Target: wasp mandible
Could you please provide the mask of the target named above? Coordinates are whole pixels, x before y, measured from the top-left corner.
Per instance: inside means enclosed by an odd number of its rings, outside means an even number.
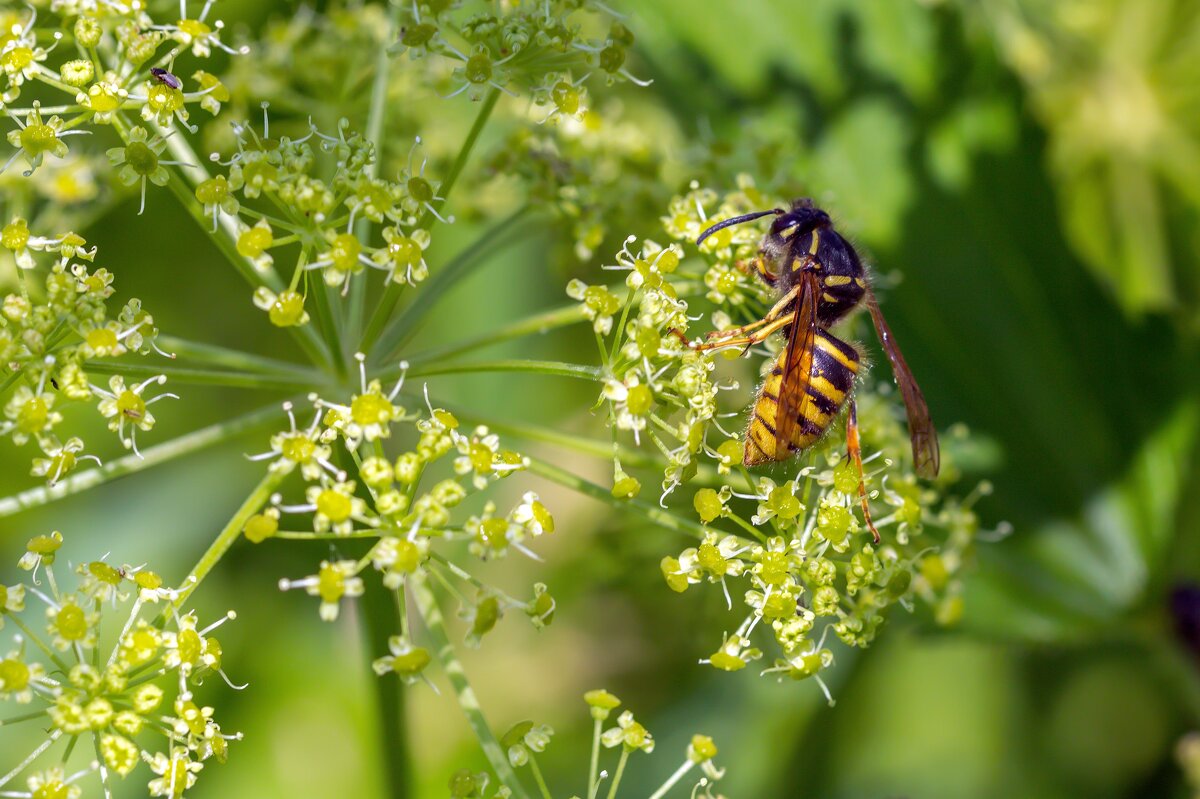
[[[833,336],[828,329],[865,303],[905,403],[916,474],[930,479],[938,473],[940,461],[938,439],[923,396],[883,316],[860,258],[853,246],[834,229],[830,216],[807,199],[798,199],[787,209],[777,208],[738,216],[710,226],[697,238],[697,246],[718,230],[773,215],[774,219],[750,267],[759,278],[778,293],[779,299],[763,318],[746,326],[709,333],[704,342],[688,344],[699,351],[738,346],[748,348],[780,330],[787,340],[757,393],[744,440],[744,464],[749,466],[786,460],[814,445],[824,434],[847,404],[847,452],[858,472],[858,493],[865,521],[877,542],[880,538],[869,513],[853,391],[862,360],[856,347]]]

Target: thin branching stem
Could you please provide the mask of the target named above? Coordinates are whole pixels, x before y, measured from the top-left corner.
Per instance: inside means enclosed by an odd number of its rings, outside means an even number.
[[[662,786],[651,795],[649,799],[662,799],[692,768],[696,764],[689,758],[664,782]]]
[[[438,204],[438,211],[442,207],[462,172],[479,137],[485,127],[500,96],[500,90],[493,88],[486,95],[474,123],[462,145],[456,158],[438,190],[442,199]],[[371,352],[392,313],[403,289],[402,284],[390,283],[385,290],[367,326],[358,349],[363,352]],[[417,228],[428,228],[437,217],[428,211],[418,222]]]
[[[517,224],[530,210],[529,206],[523,206],[487,229],[436,272],[420,286],[419,301],[411,303],[392,319],[375,344],[375,350],[387,354],[374,360],[383,363],[393,360],[417,331],[421,323],[437,305],[437,301],[450,289],[460,284],[465,277],[499,253],[509,244],[521,240],[525,227]]]
[[[142,379],[164,374],[170,382],[191,385],[215,385],[227,387],[294,392],[314,388],[320,381],[311,376],[251,373],[228,370],[202,369],[160,364],[153,365],[115,361],[93,361],[88,363],[88,372],[98,374],[118,374]]]
[[[388,48],[394,38],[401,8],[401,4],[391,4],[389,12],[388,31],[381,39],[375,58],[370,103],[366,124],[365,136],[374,148],[374,160],[365,166],[364,173],[368,179],[375,179],[380,172],[383,156],[384,133],[388,107],[388,86],[391,64]],[[349,348],[360,340],[367,292],[367,281],[364,277],[351,283],[345,330],[345,346]],[[365,240],[369,229],[368,221],[364,217],[356,225],[356,234],[360,241]],[[353,354],[346,350],[345,355]]]
[[[450,639],[441,610],[426,577],[418,569],[409,579],[408,584],[438,658],[453,688],[459,704],[488,761],[501,783],[510,789],[515,799],[530,799],[513,769],[495,734],[489,726]]]
[[[442,360],[506,341],[533,335],[541,335],[553,330],[579,323],[586,319],[582,305],[577,303],[549,311],[538,313],[485,334],[443,346],[421,351],[405,358],[413,365]]]
[[[413,367],[408,372],[409,377],[424,377],[436,375],[479,373],[480,372],[515,372],[574,378],[600,382],[603,378],[600,369],[594,366],[553,361],[521,360],[500,360],[445,364],[439,363]],[[381,377],[388,378],[396,376],[399,371],[394,369],[381,372]]]
[[[336,298],[335,290],[328,286],[320,276],[313,272],[305,272],[304,280],[310,281],[307,294],[314,298],[315,314],[318,328],[328,350],[331,354],[334,371],[338,378],[344,380],[347,374],[347,363],[339,337],[339,328],[331,294]],[[307,248],[301,254],[296,270],[303,270],[307,262]]]
[[[239,234],[235,220],[227,214],[218,214],[218,232],[212,234],[211,221],[189,187],[193,188],[210,177],[198,155],[182,134],[171,135],[156,125],[155,129],[160,136],[164,136],[168,149],[176,160],[188,166],[171,166],[166,168],[172,173],[167,185],[188,213],[209,236],[218,249],[252,287],[265,286],[277,293],[285,287],[274,269],[260,270],[247,258],[238,252],[236,245]],[[286,328],[315,365],[327,369],[332,364],[330,356],[316,331],[310,325]],[[128,143],[128,131],[123,124],[118,130]]]
[[[130,454],[108,462],[101,466],[69,476],[53,485],[36,487],[5,498],[0,499],[0,517],[9,516],[30,508],[40,506],[103,484],[119,477],[129,475],[232,439],[269,422],[276,422],[283,418],[278,402],[264,407],[230,420],[217,423],[154,446],[141,450],[141,456]]]
[[[532,753],[529,754],[529,763],[531,771],[543,799],[552,799],[552,795],[548,787],[540,768],[537,763],[536,759]]]
[[[197,342],[175,336],[161,335],[156,340],[161,349],[177,356],[183,361],[190,361],[210,366],[230,368],[240,371],[304,377],[314,382],[319,381],[321,376],[308,367],[286,361],[202,342]]]
[[[702,538],[708,531],[700,524],[678,516],[653,504],[637,499],[618,499],[612,496],[611,491],[540,459],[531,459],[529,469],[533,473],[558,484],[601,501],[616,508],[624,508],[637,513],[666,529]]]
[[[615,799],[629,756],[630,751],[623,747],[621,753],[615,773],[607,795],[607,799]]]
[[[163,619],[181,609],[191,594],[214,568],[241,534],[246,522],[266,505],[272,494],[286,475],[282,470],[269,470],[267,472],[188,574],[176,598],[163,609]]]
[[[588,799],[595,799],[599,784],[599,757],[603,722],[600,718],[594,719],[587,793]]]

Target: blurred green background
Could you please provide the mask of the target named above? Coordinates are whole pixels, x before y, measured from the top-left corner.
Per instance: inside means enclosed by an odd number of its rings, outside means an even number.
[[[656,563],[684,543],[638,519],[613,516],[587,500],[543,485],[561,531],[543,550],[547,564],[502,564],[502,585],[519,569],[553,587],[560,607],[554,626],[540,633],[507,621],[465,662],[495,727],[531,717],[559,731],[542,763],[552,785],[583,787],[590,725],[580,694],[602,685],[620,696],[655,734],[662,753],[681,752],[693,731],[714,735],[729,773],[720,790],[730,797],[1137,797],[1189,795],[1173,752],[1180,736],[1200,726],[1200,660],[1177,633],[1170,592],[1200,575],[1199,370],[1200,282],[1200,6],[1190,0],[983,0],[967,3],[894,0],[643,1],[622,6],[638,39],[630,69],[653,85],[595,90],[596,107],[616,108],[641,141],[627,157],[643,170],[608,185],[618,219],[594,259],[574,259],[570,227],[545,220],[452,291],[415,346],[481,333],[532,311],[562,304],[568,277],[590,279],[627,233],[660,235],[650,204],[684,189],[692,177],[732,179],[739,170],[816,197],[864,249],[886,283],[886,311],[940,426],[963,422],[999,455],[987,476],[996,491],[979,506],[987,527],[1010,522],[1015,533],[981,549],[966,591],[966,618],[956,630],[933,632],[897,616],[875,647],[857,657],[840,652],[831,709],[812,684],[783,684],[699,666],[726,614],[717,592],[670,593]],[[207,769],[196,796],[380,796],[388,746],[378,740],[368,648],[353,612],[331,627],[318,621],[313,602],[275,589],[279,577],[304,575],[330,550],[318,544],[241,544],[195,598],[208,617],[235,606],[240,618],[223,632],[227,672],[250,690],[221,700],[225,727],[246,733],[225,767]],[[102,544],[114,561],[149,562],[166,575],[182,575],[245,495],[259,471],[240,455],[265,448],[253,438],[0,522],[6,552],[33,534],[61,528],[76,559]],[[204,236],[164,191],[142,219],[132,198],[114,206],[85,232],[118,277],[119,296],[140,295],[165,329],[181,336],[267,352],[287,350]],[[441,381],[438,394],[469,408],[486,395],[492,416],[596,431],[587,386],[500,375]],[[443,797],[450,772],[483,762],[445,687],[412,689],[407,710],[422,796]],[[157,440],[262,404],[271,397],[190,388],[154,431]],[[497,355],[553,354],[567,361],[591,358],[589,338],[578,332],[496,348]],[[288,3],[230,3],[221,8],[231,26],[255,29],[294,10]],[[674,766],[673,753],[632,763],[625,795],[649,794]],[[472,180],[477,200],[505,179],[486,170],[503,159],[504,125],[496,125]],[[457,131],[470,122],[470,103],[460,97],[423,112],[426,124]],[[5,456],[5,493],[29,485],[26,458]],[[468,210],[440,245],[449,253],[480,230]],[[605,464],[557,461],[604,482]]]

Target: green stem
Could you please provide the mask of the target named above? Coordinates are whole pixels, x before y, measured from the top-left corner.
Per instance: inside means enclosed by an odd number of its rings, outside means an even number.
[[[470,426],[484,424],[492,431],[502,435],[514,436],[525,440],[553,444],[567,449],[605,459],[611,458],[614,454],[613,444],[608,442],[562,432],[558,429],[518,423],[501,422],[475,415],[452,407],[451,410],[460,421]],[[623,464],[633,467],[660,469],[666,466],[663,462],[644,454],[640,451],[619,446],[615,451]]]
[[[535,757],[530,752],[529,757],[529,764],[536,783],[542,795],[543,799],[553,799]]]
[[[102,787],[104,793],[105,799],[112,799],[113,793],[109,777],[109,773],[105,763],[99,734],[93,733],[92,737],[97,759],[100,765],[99,770]]]
[[[415,794],[413,774],[414,770],[406,709],[407,691],[399,679],[376,679],[372,683],[378,728],[376,734],[381,744],[386,794],[390,799],[407,799]],[[362,598],[359,618],[363,628],[363,638],[370,660],[387,650],[390,637],[405,626],[393,601],[394,592],[378,590],[367,590]],[[361,460],[357,451],[339,447],[334,455],[335,464],[349,473],[356,473],[361,470]],[[360,482],[355,489],[356,495],[364,501],[373,502],[373,491]],[[364,568],[369,560],[369,551],[360,562],[360,568]]]
[[[278,531],[271,537],[284,540],[297,540],[330,541],[353,539],[376,539],[381,537],[382,533],[376,529],[365,529],[363,530],[354,530],[348,533],[320,533],[309,531]]]
[[[252,262],[237,251],[238,230],[234,219],[226,214],[220,214],[218,221],[219,232],[213,232],[209,219],[193,193],[195,186],[210,178],[199,157],[181,133],[166,136],[167,147],[175,159],[190,165],[167,167],[173,173],[167,184],[181,204],[203,230],[207,232],[218,249],[252,287],[266,286],[277,293],[285,287],[274,269],[259,271]],[[315,365],[321,368],[328,368],[330,359],[318,334],[310,325],[286,328]],[[118,128],[123,140],[128,143],[127,129],[123,125]],[[156,125],[157,134],[164,135],[164,131]]]
[[[437,301],[450,289],[461,284],[466,276],[500,252],[507,244],[521,240],[521,229],[515,225],[529,210],[529,206],[524,206],[486,230],[420,286],[419,301],[411,303],[392,320],[380,336],[375,347],[376,351],[386,353],[383,358],[375,358],[376,363],[392,360],[414,334],[423,320],[436,306]]]
[[[482,592],[489,592],[495,594],[501,599],[515,606],[520,606],[524,603],[502,591],[486,584],[445,557],[430,549],[429,555],[430,559],[438,563],[453,575],[475,587]],[[440,577],[439,572],[433,572]]]
[[[25,633],[26,638],[31,641],[65,674],[69,671],[69,666],[34,633],[17,615],[6,614],[15,626]]]
[[[494,344],[531,335],[540,335],[552,330],[578,323],[586,319],[582,306],[577,303],[565,307],[533,315],[517,322],[497,329],[491,332],[448,345],[420,352],[406,358],[412,364],[417,364],[445,359]]]
[[[60,762],[64,765],[68,763],[72,753],[81,736],[79,735],[74,735],[69,739],[60,759]]]
[[[272,494],[286,475],[282,470],[268,470],[260,482],[246,499],[199,560],[184,580],[183,587],[174,601],[165,606],[161,617],[166,618],[173,612],[177,612],[240,536],[247,521],[258,512],[269,500]]]
[[[385,795],[391,799],[406,799],[416,795],[414,765],[409,727],[407,723],[407,688],[397,677],[375,679],[373,686],[381,754],[384,771]],[[364,643],[369,648],[368,663],[380,654],[387,651],[389,638],[403,628],[395,592],[383,590],[383,586],[373,586],[376,590],[366,590],[360,604]]]
[[[598,790],[599,768],[599,755],[603,721],[598,718],[594,720],[594,724],[588,784],[588,799],[595,799]]]
[[[670,530],[702,538],[707,532],[705,527],[697,523],[677,516],[657,506],[639,499],[615,499],[609,490],[541,460],[531,459],[529,471],[553,482],[599,500],[615,508],[624,508],[640,514],[649,520]]]
[[[440,212],[462,172],[479,137],[487,123],[501,94],[499,89],[491,88],[485,97],[473,124],[445,178],[437,188],[442,201],[435,201],[436,209]],[[424,228],[431,224],[436,217],[432,212],[426,211],[419,221],[417,227]]]
[[[630,310],[634,304],[634,300],[637,293],[636,289],[630,288],[622,311],[620,319],[616,327],[610,352],[609,353],[609,362],[615,361],[624,338],[627,323]]]
[[[42,717],[47,715],[47,708],[3,719],[0,719],[0,727],[8,726],[25,721]]]
[[[422,377],[449,374],[460,374],[486,372],[517,372],[576,378],[594,381],[603,380],[600,369],[594,366],[551,361],[523,360],[495,360],[466,363],[434,364],[410,368],[408,372],[409,377]],[[399,373],[399,368],[393,368],[374,375],[383,379],[396,378]]]
[[[380,39],[380,46],[376,54],[370,101],[366,125],[365,137],[373,144],[375,159],[364,168],[365,175],[369,180],[378,176],[383,158],[384,130],[388,107],[387,92],[391,61],[388,52],[389,43],[393,40],[401,6],[393,3],[390,8],[388,32]],[[347,346],[360,340],[362,328],[367,286],[367,281],[364,276],[351,282],[345,339]],[[360,241],[366,240],[370,226],[365,218],[356,223],[356,235]]]
[[[344,380],[347,374],[347,363],[338,338],[338,328],[331,295],[336,290],[325,284],[324,279],[312,272],[308,272],[305,279],[309,280],[308,296],[313,297],[319,331],[332,358],[334,371],[338,378]],[[306,259],[303,252],[297,269],[303,269]]]
[[[199,362],[211,366],[225,367],[243,371],[299,376],[303,376],[315,383],[321,379],[313,371],[301,365],[285,361],[205,343],[191,341],[174,336],[160,335],[156,341],[163,350],[187,360]]]
[[[70,95],[78,93],[78,88],[72,86],[61,80],[60,76],[40,64],[35,62],[33,65],[34,69],[34,79],[60,90]]]
[[[10,387],[20,379],[24,374],[23,369],[17,367],[0,385],[0,398],[2,398]]]
[[[663,784],[662,786],[651,795],[650,799],[662,799],[669,791],[675,785],[679,782],[694,765],[693,760],[687,759]]]
[[[311,377],[258,374],[226,370],[198,369],[185,367],[159,366],[118,361],[104,361],[94,360],[87,363],[86,368],[89,373],[100,374],[118,374],[128,377],[142,378],[165,375],[170,382],[188,385],[216,385],[233,388],[245,388],[265,390],[279,390],[291,392],[315,388],[317,382]]]
[[[607,799],[613,799],[616,795],[630,753],[628,749],[622,747],[622,751],[614,777],[607,795]]]
[[[438,204],[439,211],[444,205],[468,160],[470,155],[500,96],[500,90],[492,88],[486,96],[471,128],[444,180],[439,187],[439,192],[442,199]],[[403,284],[389,283],[368,324],[358,349],[362,352],[371,352],[374,344],[378,339],[400,296]],[[432,213],[427,212],[418,221],[417,228],[427,229],[436,218]]]
[[[496,736],[489,726],[449,638],[443,617],[434,595],[423,573],[418,569],[408,580],[418,609],[441,664],[454,690],[458,702],[488,761],[501,784],[509,788],[516,799],[529,799],[528,795],[511,766]]]
[[[766,544],[768,540],[768,536],[735,513],[730,512],[726,517],[730,519],[741,528],[745,530],[762,543]]]
[[[62,734],[61,730],[55,729],[49,735],[49,737],[44,740],[21,762],[6,774],[0,778],[0,787],[3,787],[23,771],[29,766],[58,740]]]
[[[283,417],[279,403],[274,403],[234,419],[218,423],[143,450],[141,458],[132,454],[110,461],[102,466],[72,475],[52,486],[42,486],[0,499],[0,517],[9,516],[30,508],[40,506],[70,495],[76,494],[122,476],[135,473],[222,442],[270,422],[276,422]]]

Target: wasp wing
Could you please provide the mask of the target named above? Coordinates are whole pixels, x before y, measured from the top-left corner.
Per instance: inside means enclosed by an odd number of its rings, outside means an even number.
[[[940,456],[937,432],[932,422],[926,402],[884,317],[874,294],[868,288],[867,295],[867,305],[881,344],[891,364],[895,380],[904,400],[913,453],[914,465],[917,474],[926,478],[934,478],[940,469]]]
[[[790,329],[790,334],[782,359],[782,369],[775,425],[776,459],[783,460],[795,450],[793,442],[797,428],[806,422],[811,398],[809,394],[817,320],[817,313],[820,285],[815,272],[803,271],[801,278],[801,289],[797,299],[795,317]]]

